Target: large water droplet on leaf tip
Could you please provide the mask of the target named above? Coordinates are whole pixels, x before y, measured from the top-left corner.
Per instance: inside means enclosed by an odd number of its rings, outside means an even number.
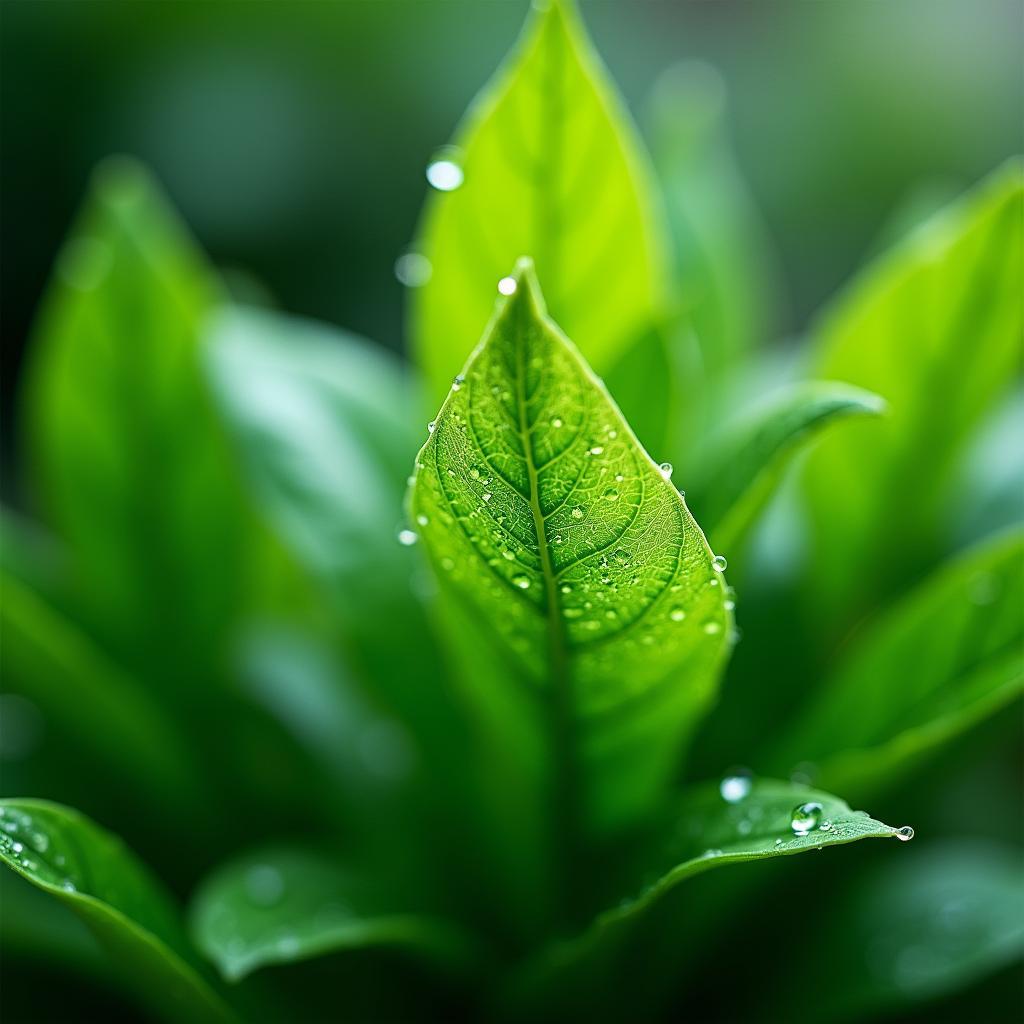
[[[790,826],[795,835],[805,836],[819,824],[823,809],[821,804],[810,800],[795,807],[791,815]]]

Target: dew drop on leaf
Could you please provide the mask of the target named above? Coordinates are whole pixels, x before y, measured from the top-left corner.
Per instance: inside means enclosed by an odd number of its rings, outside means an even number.
[[[910,840],[914,837],[915,833],[914,829],[910,826],[904,826],[896,830],[895,835],[898,840],[906,842]]]
[[[438,191],[450,192],[460,188],[464,181],[464,172],[460,162],[458,150],[452,147],[447,147],[436,152],[426,169],[426,177],[430,185]]]
[[[670,611],[669,616],[672,621],[677,622],[683,621],[686,616],[685,610],[679,607],[675,607]]]
[[[712,561],[713,567],[717,572],[724,572],[728,565],[727,560],[724,555],[715,555]]]
[[[823,809],[820,803],[811,801],[803,803],[795,807],[791,815],[790,826],[795,835],[805,836],[819,824]]]
[[[408,528],[399,530],[397,537],[400,544],[404,546],[411,546],[417,543],[418,539],[418,534],[414,531]]]
[[[505,277],[500,279],[497,286],[499,293],[505,296],[510,296],[514,294],[517,288],[517,284],[514,278],[510,277]]]
[[[661,474],[666,481],[671,478],[673,471],[673,465],[669,462],[663,462],[658,467]]]
[[[742,800],[749,794],[752,787],[752,779],[749,773],[737,771],[723,778],[719,786],[720,795],[728,803],[736,803]]]
[[[515,586],[521,589],[528,589],[530,585],[530,579],[524,574],[518,574],[512,577],[512,581]]]
[[[399,256],[396,260],[394,266],[394,273],[397,280],[403,285],[410,288],[421,287],[429,282],[433,272],[433,268],[429,259],[421,253],[409,251]]]

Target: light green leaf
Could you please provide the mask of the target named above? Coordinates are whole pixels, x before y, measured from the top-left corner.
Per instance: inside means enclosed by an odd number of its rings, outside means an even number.
[[[665,200],[676,256],[677,274],[676,290],[701,345],[708,386],[717,390],[724,375],[742,353],[767,338],[779,303],[771,250],[763,224],[739,168],[728,137],[726,84],[716,69],[698,60],[679,63],[659,75],[644,117],[655,169]]]
[[[194,668],[213,657],[245,586],[242,544],[246,525],[232,471],[201,377],[197,348],[199,325],[220,294],[203,260],[143,169],[122,159],[97,170],[84,210],[59,257],[29,353],[24,430],[32,485],[54,530],[67,546],[71,572],[83,610],[113,652],[130,667],[166,674],[175,693],[208,684]]]
[[[489,706],[501,725],[518,731],[525,773],[541,758],[541,772],[547,769],[560,829],[618,826],[651,808],[678,763],[682,744],[712,700],[732,629],[722,577],[713,564],[713,555],[679,493],[641,447],[619,412],[572,344],[547,317],[531,264],[523,260],[516,269],[514,294],[499,305],[494,321],[446,400],[419,455],[410,509],[444,590],[469,610],[479,632],[493,639],[516,674],[471,679],[468,696],[477,707]]]
[[[883,1009],[890,1011],[955,992],[1020,959],[1024,951],[1024,879],[1017,850],[985,842],[958,841],[930,845],[876,866],[836,892],[828,914],[844,925],[828,944],[819,940],[806,943],[803,951],[787,950],[787,970],[779,972],[777,996],[760,1004],[773,1003],[779,1012],[769,1019],[787,1020],[795,1003],[828,1006],[830,1020],[859,1019]]]
[[[245,856],[221,869],[205,882],[195,897],[190,915],[196,943],[228,980],[237,981],[264,966],[295,962],[342,951],[381,947],[404,949],[448,967],[463,966],[474,958],[469,941],[454,924],[430,916],[409,912],[393,905],[395,899],[340,865],[335,857],[302,848],[272,848]]]
[[[227,1022],[236,1018],[190,960],[192,955],[170,898],[121,841],[70,809],[40,800],[5,800],[0,803],[0,861],[40,889],[62,902],[83,921],[148,1008],[160,1017],[173,1021]]]
[[[369,593],[388,592],[409,569],[396,538],[408,465],[408,453],[415,443],[411,416],[412,392],[396,358],[365,340],[311,321],[254,309],[227,306],[210,321],[204,353],[214,394],[236,440],[258,504],[301,563],[328,583],[349,612],[366,603]]]
[[[700,514],[704,528],[720,551],[736,553],[779,483],[786,467],[796,454],[830,424],[848,416],[877,415],[883,411],[884,403],[877,396],[857,388],[829,382],[802,382],[790,386],[774,396],[769,402],[728,429],[718,440],[709,443],[709,452],[702,462],[703,472],[687,480],[689,500]]]
[[[1012,162],[973,191],[920,226],[904,242],[866,270],[826,314],[817,330],[818,354],[813,374],[867,388],[886,399],[890,415],[826,437],[809,460],[807,483],[813,516],[814,602],[821,615],[847,624],[874,599],[891,595],[908,575],[919,571],[935,557],[951,496],[948,489],[958,460],[975,429],[1010,385],[1019,366],[1024,319],[1020,295],[1024,241],[1024,176],[1020,162]]]
[[[77,749],[123,773],[126,784],[137,785],[168,804],[183,808],[202,791],[194,772],[192,754],[176,726],[161,707],[98,648],[88,634],[35,591],[5,570],[0,570],[0,631],[3,637],[5,686],[31,699],[64,736],[73,740]]]
[[[738,863],[793,855],[871,838],[912,838],[912,828],[896,829],[870,818],[865,812],[852,811],[846,803],[830,794],[789,782],[736,776],[717,782],[689,787],[672,807],[631,871],[635,893],[596,917],[588,930],[573,940],[552,945],[528,967],[520,980],[525,992],[565,970],[570,969],[637,922],[682,881],[709,870]],[[803,827],[798,831],[793,824],[799,821]]]
[[[433,166],[449,173],[445,187],[461,179],[461,186],[429,196],[418,245],[433,267],[430,280],[413,295],[411,331],[418,359],[428,379],[431,400],[440,399],[489,320],[496,284],[523,253],[532,255],[544,282],[552,313],[598,371],[603,372],[656,322],[662,310],[668,248],[660,232],[651,177],[635,130],[585,33],[572,0],[554,0],[534,8],[521,39],[503,66],[471,106],[454,139],[454,150],[441,153]]]
[[[771,761],[776,770],[788,770],[801,761],[816,763],[822,784],[861,793],[890,779],[923,755],[1007,703],[1024,688],[1024,533],[1016,531],[967,551],[924,581],[896,606],[880,614],[851,639],[845,659],[785,735]]]

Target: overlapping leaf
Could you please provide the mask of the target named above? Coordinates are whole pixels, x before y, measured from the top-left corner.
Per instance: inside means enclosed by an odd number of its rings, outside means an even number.
[[[894,608],[879,615],[852,639],[847,656],[784,737],[771,763],[777,770],[788,770],[800,760],[816,763],[822,784],[860,792],[891,778],[933,748],[1008,702],[1024,688],[1024,534],[1016,531],[969,550],[921,584]]]
[[[114,959],[141,1001],[156,1015],[171,1021],[190,1020],[224,1024],[236,1017],[190,960],[192,956],[175,910],[164,891],[120,841],[70,809],[42,801],[7,800],[0,804],[0,861],[63,904],[79,916],[109,955]]]
[[[455,149],[438,155],[445,189],[429,197],[418,244],[433,268],[429,281],[413,295],[412,336],[434,400],[441,398],[489,318],[494,285],[522,253],[534,256],[554,316],[600,373],[654,325],[662,309],[667,247],[660,233],[651,180],[635,132],[583,29],[571,0],[552,0],[536,7],[516,48],[493,80],[475,100],[454,138]]]
[[[819,328],[815,376],[845,381],[878,393],[889,405],[887,417],[827,437],[811,458],[807,480],[812,512],[816,610],[827,618],[852,619],[874,597],[891,595],[908,572],[917,572],[936,554],[945,503],[956,499],[947,491],[957,461],[972,433],[1019,370],[1024,321],[1020,292],[1024,246],[1024,176],[1019,162],[1012,162],[971,193],[921,225],[902,243],[862,274],[826,315]]]
[[[475,954],[457,926],[428,915],[405,912],[383,888],[340,866],[336,857],[306,848],[271,848],[245,856],[219,870],[196,894],[191,913],[192,929],[197,944],[228,980],[237,981],[263,966],[288,963],[348,950],[382,947],[402,948],[449,968],[470,962]]]
[[[721,577],[708,546],[679,493],[641,447],[609,397],[571,344],[547,318],[533,271],[525,260],[509,281],[514,288],[447,398],[419,457],[411,499],[411,513],[444,587],[469,609],[476,628],[495,639],[519,674],[509,682],[490,676],[473,682],[475,703],[507,701],[505,721],[518,714],[549,755],[561,814],[590,825],[620,823],[650,806],[678,760],[681,744],[710,702],[732,628]]]

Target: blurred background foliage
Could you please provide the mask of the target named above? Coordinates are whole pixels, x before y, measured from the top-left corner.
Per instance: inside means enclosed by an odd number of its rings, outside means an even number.
[[[97,163],[112,153],[132,154],[148,165],[236,297],[341,325],[390,350],[403,350],[403,292],[392,267],[414,236],[426,186],[422,169],[517,36],[525,7],[518,2],[242,3],[7,2],[0,6],[0,109],[3,339],[2,492],[8,505],[25,509],[15,412],[24,348],[51,268]],[[755,340],[763,347],[728,383],[730,409],[793,376],[801,337],[817,311],[863,262],[1024,146],[1024,97],[1020,77],[1021,8],[1017,0],[860,2],[682,3],[601,0],[583,4],[587,25],[662,169],[673,169],[665,197],[684,280],[719,296],[701,310],[727,353]],[[730,549],[743,635],[716,711],[691,757],[690,776],[718,776],[736,751],[771,748],[770,724],[799,705],[818,672],[820,651],[786,642],[784,626],[808,613],[792,570],[806,547],[794,486],[771,505],[746,560]],[[997,901],[1006,867],[992,842],[1020,844],[1020,704],[1003,711],[871,802],[872,813],[901,824],[912,802],[914,825],[958,876],[992,881],[970,898]],[[159,849],[160,828],[140,822],[130,837],[180,894],[241,841],[268,837],[293,824],[287,817],[259,820],[259,806],[237,809],[262,791],[304,826],[327,803],[328,832],[361,800],[388,804],[388,785],[356,794],[319,790],[265,720],[231,697],[236,729],[224,758],[253,772],[239,793],[226,781],[207,792],[210,816],[178,850]],[[902,917],[909,937],[927,912],[893,896],[907,889],[889,850],[866,845],[837,853],[836,865],[786,864],[788,886],[760,889],[739,949],[729,928],[709,930],[704,951],[735,957],[775,942],[783,925],[813,921],[819,911],[846,922],[866,905]],[[967,990],[923,1011],[900,1008],[957,987],[948,973],[911,964],[902,977],[875,976],[877,991],[861,984],[872,919],[817,959],[801,946],[800,983],[771,985],[773,962],[760,966],[772,1000],[829,998],[822,979],[853,972],[845,991],[862,990],[863,1006],[833,1006],[834,1015],[883,1012],[901,1020],[996,1019],[1020,995],[1018,968],[979,981],[966,969]],[[1020,397],[992,409],[956,480],[967,499],[950,511],[941,549],[948,554],[1020,518],[1023,495]],[[326,370],[338,340],[329,330],[281,325],[297,355],[286,373],[268,336],[265,361],[233,353],[227,321],[213,379],[251,375],[250,394],[258,396],[261,381],[320,375],[328,401],[376,385],[397,393],[396,367],[375,352],[344,347],[352,365]],[[75,800],[116,826],[139,808],[111,782],[98,797],[91,779],[70,778],[54,758],[36,708],[7,695],[2,736],[4,787]],[[310,464],[309,518],[295,523],[269,481],[262,496],[277,529],[309,563],[320,563],[336,606],[318,625],[328,635],[340,617],[362,615],[361,630],[373,630],[374,604],[354,608],[331,581],[349,568],[331,565],[331,504],[316,505],[318,482],[332,497],[330,444],[345,437],[312,422],[309,435],[330,443],[280,455],[293,465]],[[308,682],[303,729],[324,719],[313,679],[347,674],[277,626],[256,631],[244,652],[249,701],[265,709]],[[363,410],[387,437],[396,503],[416,445],[405,414]],[[716,1006],[723,973],[676,975],[676,960],[646,965],[656,984],[686,985],[689,1006]],[[317,607],[281,557],[268,596],[251,580],[255,606]],[[46,538],[4,521],[7,556],[46,566]],[[715,876],[694,896],[694,917],[731,906],[733,879]],[[186,802],[206,781],[177,778],[173,751],[155,735],[133,741],[169,752],[164,790]],[[14,1007],[30,988],[43,1016],[50,998],[44,967],[32,966],[14,992]],[[377,735],[388,756],[367,773],[386,783],[391,761],[409,756],[401,736]],[[195,740],[214,767],[221,747],[217,710]],[[69,932],[65,962],[92,977],[91,951]],[[374,668],[379,679],[399,678],[415,655],[397,650]],[[349,694],[337,732],[374,717]],[[120,740],[128,752],[147,710],[126,709]],[[216,810],[229,805],[248,833],[225,835]],[[392,872],[414,886],[408,850],[398,850]],[[770,876],[764,865],[750,867],[749,892]],[[251,445],[268,444],[255,415]],[[289,804],[299,790],[308,794],[309,808]],[[65,650],[83,658],[78,638],[69,637]],[[96,1013],[106,998],[85,987]],[[423,626],[409,600],[409,630]]]

